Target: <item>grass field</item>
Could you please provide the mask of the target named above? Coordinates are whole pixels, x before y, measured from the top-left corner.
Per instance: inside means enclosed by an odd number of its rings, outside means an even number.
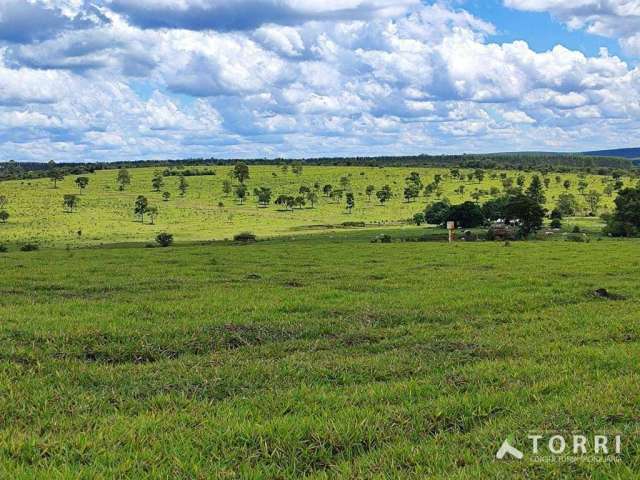
[[[356,206],[351,214],[347,213],[344,202],[336,203],[321,195],[316,209],[309,207],[291,212],[272,204],[267,208],[259,208],[254,195],[243,205],[239,205],[232,196],[225,196],[222,191],[223,180],[228,179],[232,166],[215,168],[217,175],[188,177],[189,190],[183,199],[177,191],[178,177],[167,177],[162,191],[169,191],[172,196],[169,202],[162,201],[161,192],[152,192],[151,181],[155,168],[131,169],[132,184],[123,192],[118,191],[116,183],[117,170],[100,171],[90,177],[90,184],[82,195],[78,211],[65,214],[62,199],[65,193],[78,193],[73,176],[69,176],[54,189],[50,180],[0,182],[0,193],[9,199],[8,210],[11,216],[8,224],[0,224],[0,243],[36,242],[43,246],[64,246],[93,245],[126,242],[150,242],[159,231],[169,231],[181,242],[230,238],[242,231],[252,231],[261,237],[324,230],[345,222],[362,221],[375,226],[393,226],[405,221],[437,199],[435,195],[407,204],[403,198],[404,178],[412,171],[420,172],[424,184],[430,183],[436,174],[448,175],[447,169],[422,168],[326,167],[306,166],[301,175],[283,171],[279,166],[254,166],[250,168],[251,177],[247,184],[251,193],[255,187],[267,186],[273,189],[273,201],[278,195],[296,193],[301,185],[311,187],[317,182],[323,186],[328,183],[339,189],[341,177],[348,177],[356,199]],[[474,190],[502,189],[501,178],[490,179],[491,170],[481,183],[444,178],[441,196],[455,203],[470,199]],[[134,200],[139,195],[146,195],[151,204],[160,208],[156,225],[142,224],[133,215]],[[570,192],[582,198],[577,189],[579,178],[574,174],[559,174],[561,182],[556,181],[556,174],[549,174],[551,182],[547,194],[548,207],[552,208],[558,195],[565,190],[561,183],[565,180],[571,181]],[[379,190],[385,183],[392,187],[395,197],[386,206],[380,206],[374,196],[370,201],[365,194],[366,186],[372,184]],[[604,191],[603,177],[587,176],[588,190]],[[601,212],[611,208],[614,198],[603,194]],[[507,171],[508,176],[515,178],[520,172]],[[460,186],[465,186],[464,194],[455,193]],[[485,194],[480,203],[492,198]],[[525,174],[528,185],[532,174]],[[626,184],[630,185],[634,182],[627,177]]]
[[[639,242],[606,240],[580,244],[564,242],[468,243],[412,243],[370,244],[368,232],[318,235],[246,245],[218,244],[160,249],[124,248],[11,252],[2,256],[0,398],[0,477],[17,479],[96,478],[456,478],[636,478],[639,470],[640,378],[636,363],[640,355]],[[495,460],[495,452],[507,435],[519,441],[530,431],[548,431],[623,434],[623,450],[618,463],[542,463]],[[617,299],[595,298],[593,290],[606,287]]]

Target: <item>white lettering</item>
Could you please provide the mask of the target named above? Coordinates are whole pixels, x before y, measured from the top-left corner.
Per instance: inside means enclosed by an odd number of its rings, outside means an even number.
[[[549,442],[548,446],[550,451],[555,454],[560,454],[564,452],[566,445],[565,438],[560,435],[555,435],[549,439]],[[556,442],[557,442],[559,446],[557,449],[555,446]]]
[[[538,453],[539,451],[538,441],[543,438],[542,435],[528,435],[528,437],[533,443],[533,453]]]
[[[596,454],[601,453],[608,454],[607,442],[608,440],[606,436],[604,435],[598,435],[594,436],[594,450]]]
[[[587,440],[586,436],[582,435],[574,435],[573,438],[573,453],[577,455],[580,451],[583,455],[587,453],[587,448],[586,446]]]

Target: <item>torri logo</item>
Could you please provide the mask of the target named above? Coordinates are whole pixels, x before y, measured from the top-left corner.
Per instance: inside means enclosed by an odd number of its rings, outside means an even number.
[[[522,460],[529,452],[534,455],[533,460],[543,461],[557,457],[565,457],[577,460],[598,457],[608,457],[620,455],[622,451],[622,440],[621,435],[596,435],[590,436],[579,434],[564,435],[560,434],[527,434],[528,444],[523,450],[516,448],[514,440],[511,436],[504,440],[496,453],[496,459],[501,460],[507,460],[511,459]]]

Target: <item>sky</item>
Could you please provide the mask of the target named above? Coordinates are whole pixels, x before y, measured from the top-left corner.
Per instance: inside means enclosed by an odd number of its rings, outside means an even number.
[[[52,0],[0,0],[0,161],[103,161],[180,158],[254,158],[397,155],[518,151],[576,151],[640,146],[640,0]]]

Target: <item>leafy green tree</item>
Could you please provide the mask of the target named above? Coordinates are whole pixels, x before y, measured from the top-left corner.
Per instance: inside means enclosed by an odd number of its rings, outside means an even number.
[[[3,209],[8,205],[9,201],[7,196],[5,195],[0,195],[0,209]]]
[[[315,206],[318,200],[318,196],[316,192],[314,191],[310,191],[312,192],[308,192],[306,196],[307,201],[310,203],[312,208],[315,208]]]
[[[607,225],[604,230],[606,234],[619,237],[621,236],[625,237],[636,236],[640,233],[640,188],[626,188],[620,191],[614,202],[616,206],[614,214],[607,219]]]
[[[226,179],[224,180],[223,181],[223,187],[222,185],[223,193],[228,197],[232,192],[232,183],[230,180]]]
[[[157,235],[155,239],[156,243],[161,247],[168,247],[173,244],[174,239],[172,234],[166,233],[167,232],[162,232]]]
[[[77,206],[78,206],[80,201],[78,196],[74,194],[65,194],[63,197],[63,204],[66,212],[73,212]]]
[[[556,207],[563,216],[571,216],[575,215],[578,208],[578,204],[576,199],[574,195],[569,193],[563,193],[558,196]]]
[[[563,183],[563,187],[566,189],[564,190],[569,190],[571,186],[571,181],[567,179]]]
[[[75,183],[78,187],[81,193],[82,193],[84,189],[88,186],[89,182],[89,178],[85,176],[80,176],[75,179]]]
[[[497,197],[499,198],[492,199],[484,203],[482,207],[482,212],[485,218],[490,221],[496,221],[505,218],[505,209],[508,199],[507,197]]]
[[[271,201],[272,193],[271,189],[263,186],[254,190],[254,194],[255,194],[261,207],[266,208]]]
[[[310,188],[304,185],[299,188],[299,193],[303,195],[305,195],[309,193],[311,191]]]
[[[139,218],[141,223],[144,223],[144,216],[147,212],[149,205],[147,198],[141,195],[136,198],[134,205],[134,214]]]
[[[519,188],[521,188],[524,186],[525,182],[526,179],[524,175],[518,175],[516,179],[516,183]]]
[[[375,191],[375,186],[373,185],[368,185],[366,188],[365,192],[367,196],[369,201],[371,201],[371,197]]]
[[[474,176],[480,184],[484,180],[485,176],[485,172],[481,169],[476,169],[474,172]]]
[[[302,163],[298,162],[296,162],[292,164],[292,172],[297,175],[299,176],[302,175],[303,171],[303,167]]]
[[[241,205],[245,203],[244,202],[247,196],[247,189],[245,185],[243,184],[238,185],[235,190],[235,195]]]
[[[391,199],[393,195],[392,192],[391,187],[388,185],[384,185],[377,193],[376,191],[376,196],[381,205],[383,205]]]
[[[333,186],[330,184],[325,184],[322,190],[325,197],[330,197],[333,190]]]
[[[428,224],[435,225],[442,225],[446,223],[449,216],[449,212],[451,207],[449,203],[445,201],[439,201],[434,203],[427,208],[425,212],[425,219]]]
[[[243,162],[239,162],[234,166],[233,173],[233,177],[237,179],[241,184],[245,184],[243,183],[250,178],[250,174],[248,165]]]
[[[5,210],[0,210],[0,223],[4,223],[3,224],[7,223],[8,219],[10,218],[10,214]]]
[[[424,213],[420,212],[415,214],[414,215],[412,219],[414,224],[415,223],[417,226],[421,226],[425,221],[425,217]]]
[[[187,191],[189,186],[184,175],[180,175],[178,182],[178,190],[180,191],[180,195],[184,197]]]
[[[509,221],[518,221],[520,233],[523,238],[525,238],[542,227],[546,211],[538,202],[526,195],[520,194],[509,197],[505,208],[505,218]]]
[[[54,189],[58,188],[57,187],[57,182],[62,181],[63,181],[65,177],[64,176],[63,171],[57,168],[51,168],[48,173],[48,174],[50,181],[52,181],[54,185]]]
[[[148,208],[147,206],[147,213],[150,219],[150,223],[153,225],[155,222],[155,220],[159,214],[159,211],[157,207],[153,206],[149,206]]]
[[[355,205],[355,200],[354,195],[351,191],[346,194],[346,208],[349,213],[351,213]]]
[[[297,208],[301,209],[306,205],[306,201],[305,197],[301,196],[298,196],[294,198],[294,206],[299,207]]]
[[[166,191],[162,194],[163,201],[168,202],[171,196],[170,192]]]
[[[468,201],[461,204],[451,206],[449,210],[448,219],[446,220],[455,221],[457,227],[462,228],[472,228],[477,227],[483,224],[485,220],[480,206],[473,202]]]
[[[342,189],[345,189],[349,187],[350,183],[350,178],[347,176],[342,176],[339,182]]]
[[[152,187],[154,191],[159,192],[164,185],[164,178],[161,172],[155,172],[151,183],[152,183]]]
[[[527,196],[535,201],[540,204],[544,204],[546,200],[542,184],[538,175],[534,175],[529,186],[526,191]]]
[[[127,186],[130,185],[131,181],[131,177],[127,169],[123,167],[121,167],[118,172],[116,182],[119,186],[119,191],[124,191]]]
[[[275,203],[280,206],[285,207],[285,208],[293,211],[294,206],[295,204],[295,200],[293,196],[287,195],[279,195],[276,200]]]
[[[585,199],[589,207],[591,214],[596,215],[600,204],[601,196],[596,190],[592,190],[585,195]]]

